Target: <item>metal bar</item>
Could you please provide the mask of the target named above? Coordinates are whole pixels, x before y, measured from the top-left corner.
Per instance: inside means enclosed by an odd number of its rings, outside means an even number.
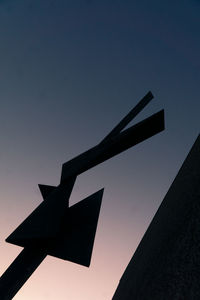
[[[0,299],[3,300],[8,300],[12,299],[28,279],[44,259],[47,255],[43,249],[37,248],[31,248],[25,247],[9,267],[3,274],[0,279]]]
[[[62,168],[61,179],[61,183],[67,182],[71,176],[76,176],[103,162],[137,144],[143,141],[164,130],[164,110],[162,110],[157,113],[129,128],[125,130],[111,139],[102,144],[98,144],[98,145],[81,154],[73,159],[63,164]]]
[[[103,143],[108,140],[114,136],[118,134],[135,118],[153,98],[153,94],[149,91],[140,101],[122,120],[118,123],[106,137],[102,140],[100,144]]]

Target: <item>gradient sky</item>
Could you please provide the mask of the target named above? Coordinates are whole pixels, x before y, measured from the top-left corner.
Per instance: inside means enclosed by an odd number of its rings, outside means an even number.
[[[14,299],[19,300],[67,300],[111,300],[120,278],[123,272],[200,130],[200,101],[199,90],[200,68],[200,1],[184,0],[163,1],[157,0],[112,0],[81,0],[5,0],[0,2],[0,154],[0,269],[1,275],[22,249],[3,241],[42,200],[37,183],[57,185],[60,180],[61,164],[98,143],[150,89],[156,97],[135,120],[139,121],[164,107],[166,118],[166,131],[154,137],[85,173],[78,177],[70,202],[75,203],[101,188],[105,189],[91,265],[90,269],[51,257],[47,257]]]

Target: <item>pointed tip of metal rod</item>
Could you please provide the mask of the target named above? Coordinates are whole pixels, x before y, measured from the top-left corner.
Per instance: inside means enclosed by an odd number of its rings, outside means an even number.
[[[150,91],[149,90],[145,97],[148,97],[152,100],[154,97],[153,93]]]
[[[133,109],[132,107],[132,109],[113,129],[101,142],[102,143],[103,143],[108,140],[114,136],[118,134],[134,119],[149,103],[154,97],[151,91],[149,91],[137,104]]]

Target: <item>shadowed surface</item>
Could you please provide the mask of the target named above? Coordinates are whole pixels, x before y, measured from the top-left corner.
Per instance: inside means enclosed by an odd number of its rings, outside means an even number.
[[[197,139],[169,190],[153,220],[144,236],[120,281],[119,285],[112,300],[147,300],[151,299],[158,300],[162,299],[165,300],[174,299],[172,300],[189,299],[196,300],[200,299],[200,197],[200,135]]]

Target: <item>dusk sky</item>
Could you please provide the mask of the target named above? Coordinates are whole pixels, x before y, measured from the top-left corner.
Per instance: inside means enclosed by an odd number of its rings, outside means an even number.
[[[111,300],[120,279],[136,248],[191,147],[200,131],[200,95],[199,91],[200,73],[200,0],[170,0],[166,1],[154,0],[84,0],[0,0],[0,6],[0,257],[0,273],[2,274],[22,249],[5,242],[5,238],[41,203],[42,199],[37,184],[59,185],[62,163],[63,163],[100,142],[104,137],[150,89],[155,98],[133,122],[139,121],[163,108],[165,109],[166,130],[159,134],[83,174],[78,177],[70,201],[70,206],[100,189],[105,188],[90,269],[48,256],[14,298],[18,300]]]

